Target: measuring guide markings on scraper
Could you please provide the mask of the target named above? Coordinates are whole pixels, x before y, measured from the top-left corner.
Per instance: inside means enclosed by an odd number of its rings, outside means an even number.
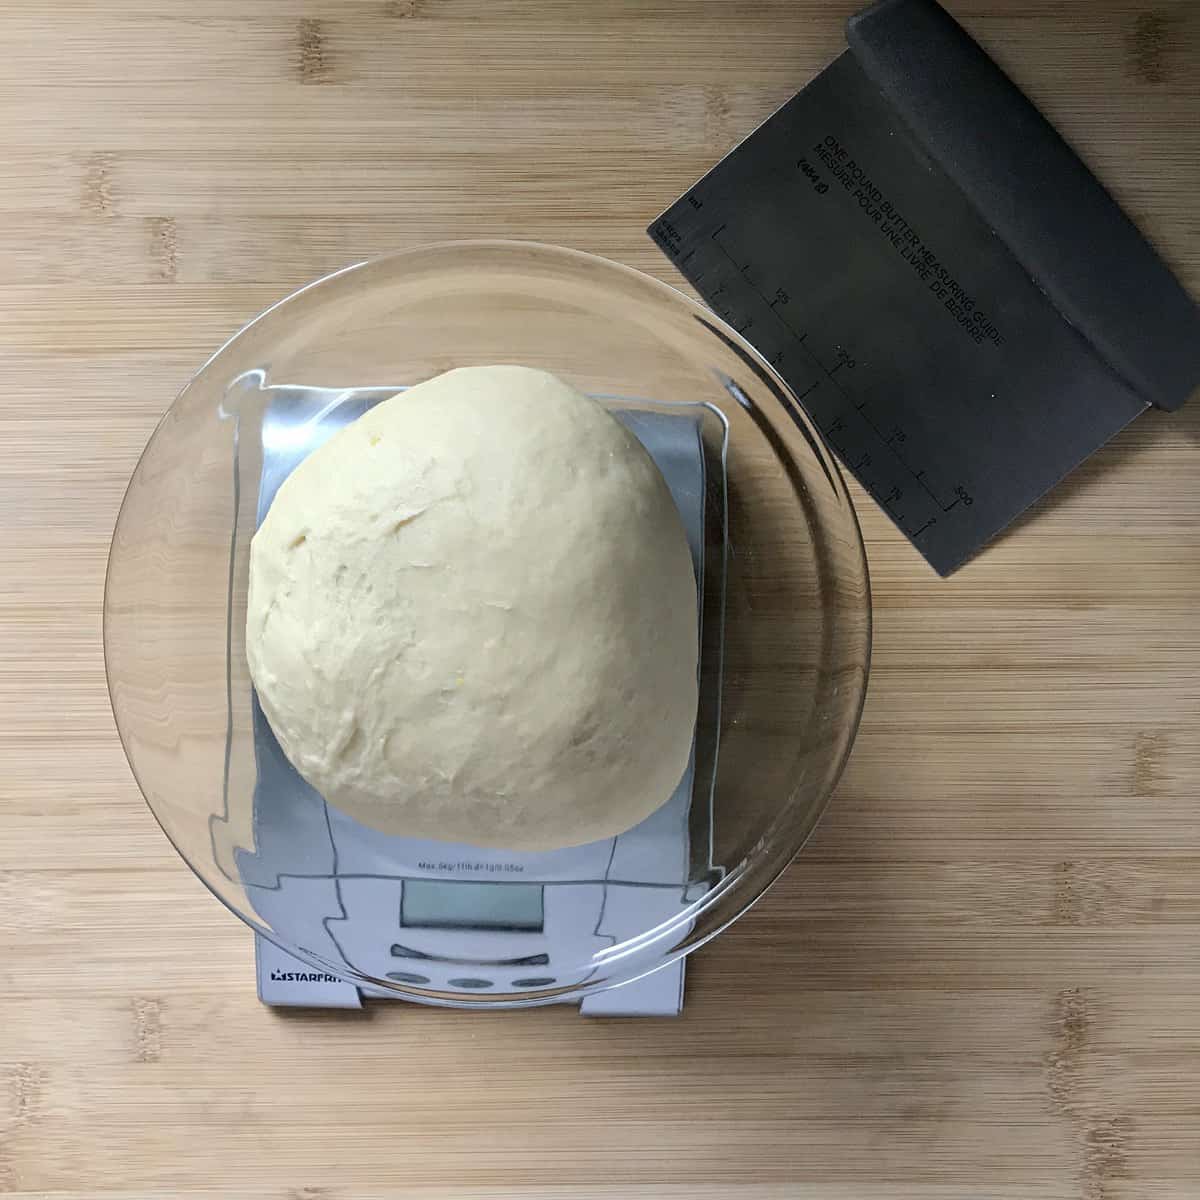
[[[846,466],[940,574],[950,574],[1053,485],[1147,408],[1177,409],[1200,382],[1200,311],[1115,202],[1047,122],[970,37],[933,0],[884,0],[848,22],[849,48],[650,225],[649,233],[715,312],[745,336],[788,384]]]

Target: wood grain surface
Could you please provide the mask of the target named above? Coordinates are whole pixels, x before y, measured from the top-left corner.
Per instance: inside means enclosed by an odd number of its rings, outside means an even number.
[[[851,768],[812,846],[743,922],[691,960],[686,1013],[679,1021],[586,1021],[570,1010],[469,1014],[379,1004],[363,1015],[271,1013],[254,998],[251,939],[180,863],[143,806],[116,739],[103,677],[99,611],[106,551],[121,492],[150,430],[191,370],[247,318],[306,279],[363,256],[449,237],[507,235],[566,242],[675,280],[642,231],[649,219],[838,51],[850,3],[802,0],[58,0],[0,0],[0,1193],[65,1200],[474,1198],[795,1197],[816,1200],[1189,1200],[1200,1195],[1200,408],[1143,418],[967,570],[942,583],[858,491],[876,590],[876,660],[868,708]],[[1181,0],[962,0],[952,7],[1081,150],[1194,291],[1200,291],[1200,7]]]

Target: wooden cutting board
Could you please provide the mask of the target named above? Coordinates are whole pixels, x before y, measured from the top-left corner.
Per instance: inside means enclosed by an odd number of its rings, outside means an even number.
[[[475,1015],[379,1004],[363,1015],[271,1013],[254,999],[251,936],[186,871],[144,808],[118,745],[106,700],[99,610],[108,539],[125,482],[152,427],[193,367],[250,316],[306,279],[367,255],[448,237],[511,235],[571,244],[674,278],[642,231],[650,218],[839,50],[848,3],[814,0],[104,0],[0,0],[0,1106],[0,1193],[51,1198],[367,1200],[382,1197],[803,1197],[815,1200],[1182,1200],[1200,1195],[1200,407],[1143,418],[968,569],[943,583],[859,493],[874,579],[878,635],[870,700],[853,764],[812,846],[747,918],[690,962],[686,1014],[677,1021],[586,1021],[569,1009]],[[1200,7],[1178,0],[959,1],[953,8],[1090,160],[1195,292],[1200,291]]]

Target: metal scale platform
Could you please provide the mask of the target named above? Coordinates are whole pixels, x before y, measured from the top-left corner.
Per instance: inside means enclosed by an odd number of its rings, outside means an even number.
[[[361,1007],[364,997],[397,999],[396,993],[357,984],[342,976],[357,974],[450,991],[492,993],[584,985],[593,972],[565,972],[558,966],[641,934],[691,904],[722,875],[712,860],[711,770],[698,769],[696,752],[672,798],[645,821],[615,838],[545,853],[517,853],[388,836],[367,828],[328,805],[290,766],[255,700],[252,710],[254,747],[253,849],[239,845],[227,817],[212,822],[213,853],[268,927],[304,931],[304,949],[332,969],[322,971],[256,934],[258,992],[264,1003],[281,1006]],[[614,397],[599,397],[646,448],[660,468],[683,519],[697,576],[704,620],[706,519],[723,533],[723,417],[704,404],[629,405]],[[261,523],[281,483],[302,459],[350,421],[404,388],[332,389],[268,384],[259,374],[240,381],[227,405],[255,418],[262,450],[255,523]],[[630,983],[587,994],[580,1006],[585,1015],[674,1015],[682,1006],[684,968],[682,959]],[[705,425],[716,453],[706,452]]]

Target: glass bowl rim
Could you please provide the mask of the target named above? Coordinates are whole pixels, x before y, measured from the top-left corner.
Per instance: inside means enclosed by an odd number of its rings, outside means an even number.
[[[858,733],[868,691],[873,647],[873,610],[868,561],[860,523],[841,470],[822,433],[798,401],[792,388],[742,335],[717,314],[671,284],[637,268],[591,252],[529,238],[467,238],[429,242],[353,262],[303,283],[267,306],[236,329],[189,376],[158,419],[137,459],[118,508],[106,561],[102,602],[102,645],[107,693],[123,754],[143,800],[171,846],[205,888],[233,915],[282,951],[322,971],[329,971],[356,985],[385,990],[389,995],[433,1006],[481,1010],[523,1008],[577,1000],[587,994],[625,985],[684,958],[722,933],[757,903],[809,841],[827,808],[843,774]],[[827,786],[792,846],[785,851],[776,850],[757,891],[701,937],[674,946],[650,966],[623,977],[537,991],[501,993],[492,998],[464,997],[396,985],[329,962],[287,942],[262,922],[256,921],[221,894],[183,851],[146,795],[114,697],[108,626],[110,592],[116,536],[124,520],[134,481],[171,414],[205,373],[254,328],[307,293],[366,268],[395,264],[433,253],[479,250],[542,253],[620,273],[648,291],[658,291],[667,302],[684,307],[718,334],[768,380],[777,398],[786,401],[788,415],[799,425],[812,453],[820,456],[837,501],[848,515],[858,553],[854,557],[862,582],[863,659],[853,711],[844,728],[840,750],[830,769]],[[687,926],[745,883],[749,865],[759,860],[769,840],[764,833],[755,847],[696,902],[636,939],[635,949],[666,937]]]

